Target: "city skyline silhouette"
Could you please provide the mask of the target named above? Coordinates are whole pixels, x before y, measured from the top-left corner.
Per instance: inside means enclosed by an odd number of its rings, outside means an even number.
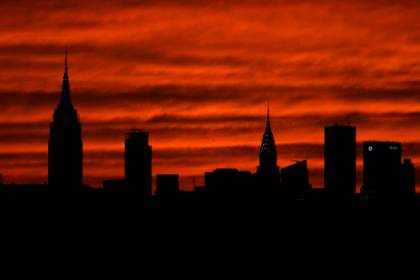
[[[204,173],[220,168],[234,168],[255,173],[259,164],[261,137],[266,125],[266,101],[270,100],[270,120],[280,168],[292,165],[294,161],[307,161],[310,182],[315,189],[324,186],[324,127],[338,124],[357,126],[356,159],[357,189],[358,193],[363,183],[363,142],[368,141],[389,141],[402,143],[402,157],[411,159],[419,176],[419,120],[416,43],[414,39],[417,31],[404,29],[403,35],[391,27],[397,22],[402,26],[412,26],[417,5],[401,6],[391,15],[386,4],[379,7],[368,28],[364,29],[351,23],[366,19],[355,12],[356,5],[345,1],[335,8],[348,10],[343,23],[330,18],[342,32],[331,30],[321,19],[330,12],[324,4],[307,4],[298,6],[289,1],[268,7],[251,2],[244,4],[217,3],[208,7],[191,6],[180,3],[139,7],[134,4],[128,8],[115,3],[102,6],[104,18],[99,18],[90,12],[90,5],[75,0],[70,7],[65,4],[55,7],[43,2],[42,9],[36,9],[40,4],[35,3],[19,8],[27,19],[64,11],[60,22],[42,28],[44,23],[58,21],[51,16],[27,26],[15,15],[12,3],[3,9],[12,9],[3,20],[13,23],[20,35],[3,34],[2,58],[9,67],[4,70],[0,96],[4,109],[0,116],[1,152],[0,171],[5,183],[48,183],[48,124],[59,99],[64,47],[68,45],[73,102],[77,108],[82,126],[84,183],[99,188],[103,181],[124,177],[124,139],[131,128],[139,128],[149,132],[149,142],[153,149],[153,174],[180,174],[180,188],[190,190],[204,184]],[[181,18],[176,12],[187,14],[200,13],[204,21]],[[131,14],[125,23],[109,17],[112,11],[121,16]],[[186,34],[178,38],[166,32],[169,26]],[[53,37],[64,25],[68,33],[59,38]],[[300,20],[287,21],[289,11]],[[274,12],[285,16],[274,19],[268,16]],[[164,22],[165,10],[174,14]],[[308,26],[325,33],[308,32]],[[359,8],[368,11],[370,7],[360,4]],[[46,38],[45,42],[37,41],[36,36]],[[383,37],[364,36],[381,33]],[[230,22],[247,29],[235,28]],[[254,21],[249,21],[248,15],[253,15]],[[210,30],[218,30],[216,37]],[[201,27],[198,33],[193,26]],[[85,24],[78,25],[73,19]],[[384,37],[389,44],[383,44]]]
[[[370,202],[378,200],[413,201],[416,197],[416,168],[411,158],[403,158],[402,144],[398,142],[374,141],[364,141],[363,146],[363,183],[360,194],[357,194],[357,162],[356,147],[357,131],[355,126],[337,124],[325,127],[324,136],[324,176],[326,184],[316,190],[311,183],[307,160],[301,160],[283,168],[279,166],[277,148],[271,125],[269,101],[267,103],[266,123],[259,150],[259,163],[255,173],[235,168],[218,168],[204,173],[204,185],[194,185],[194,191],[188,191],[180,188],[179,174],[156,174],[156,192],[153,192],[153,149],[149,140],[149,132],[142,129],[131,129],[126,135],[124,143],[124,176],[113,180],[105,179],[101,187],[95,191],[115,195],[120,195],[137,201],[140,205],[161,207],[171,205],[180,207],[180,202],[185,208],[185,203],[193,203],[221,201],[235,204],[246,201],[260,203],[261,199],[272,205],[286,201],[290,202],[303,201],[310,203],[324,201]],[[84,195],[95,190],[83,182],[83,146],[82,125],[76,106],[72,103],[68,59],[68,52],[66,47],[64,58],[64,72],[60,97],[51,122],[48,144],[48,183],[42,186],[34,184],[4,184],[2,175],[0,181],[3,192],[59,194],[72,195]]]
[[[372,192],[372,187],[375,193],[382,188],[398,188],[401,180],[405,180],[407,184],[417,184],[415,165],[410,158],[403,158],[401,143],[394,142],[363,142],[363,176],[359,179],[357,174],[356,127],[337,124],[325,127],[324,160],[324,179],[327,183],[316,188],[322,189],[336,197],[354,197],[358,189],[362,189],[362,195]],[[64,58],[64,70],[62,86],[58,104],[53,115],[53,120],[50,125],[50,135],[48,143],[48,186],[61,189],[77,190],[83,185],[89,186],[83,181],[83,148],[82,127],[77,110],[71,101],[70,80],[68,70],[68,50],[66,46]],[[296,165],[285,166],[285,171],[281,171],[281,167],[277,165],[277,147],[272,130],[270,120],[270,105],[267,101],[266,123],[259,151],[259,163],[255,172],[256,179],[247,179],[257,181],[253,183],[263,192],[274,193],[283,188],[287,189],[286,193],[300,193],[298,189],[312,188],[306,159],[296,161]],[[165,174],[152,174],[152,148],[149,141],[149,132],[142,129],[131,128],[126,134],[125,145],[125,160],[123,181],[113,181],[105,177],[99,189],[107,188],[109,184],[113,190],[121,188],[144,192],[143,196],[148,197],[153,195],[153,178],[160,177],[162,182]],[[413,170],[407,175],[407,179],[402,179],[396,176],[385,179],[374,188],[365,180],[370,180],[370,173],[367,164],[366,158],[376,145],[386,147],[379,150],[385,150],[390,145],[401,152],[393,167],[387,171],[382,165],[383,157],[372,166],[377,169],[378,175],[383,177],[382,172],[390,174],[405,164],[413,166]],[[228,190],[230,184],[238,184],[231,177],[238,170],[233,166],[222,166],[215,169],[215,176],[220,172],[227,172],[232,175],[224,175],[220,178],[230,178],[225,182],[213,179]],[[196,185],[195,177],[204,177],[203,186],[207,188],[207,176],[213,173],[206,170],[204,175],[194,175],[193,190],[201,185]],[[175,191],[188,189],[179,184],[179,174],[176,173]],[[303,164],[302,169],[296,169],[291,177],[285,175],[286,170],[300,166],[298,165]],[[222,195],[223,189],[215,183],[210,189],[218,189]],[[241,184],[247,185],[247,180],[240,179]],[[356,185],[362,178],[364,182],[362,186]],[[246,171],[250,176],[253,171]],[[155,190],[160,184],[156,182]],[[168,188],[175,189],[170,184]],[[389,192],[395,195],[395,190]],[[296,176],[303,178],[298,180]]]

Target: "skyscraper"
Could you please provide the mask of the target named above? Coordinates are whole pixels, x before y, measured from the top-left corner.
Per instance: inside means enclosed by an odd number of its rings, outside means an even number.
[[[325,127],[324,140],[324,176],[325,190],[331,195],[340,198],[350,198],[355,195],[356,179],[356,128],[352,126],[347,126],[335,125],[331,126]]]
[[[50,134],[48,150],[48,179],[49,185],[65,188],[73,188],[81,186],[83,181],[83,146],[81,132],[81,124],[79,120],[78,114],[71,101],[70,90],[70,86],[68,73],[67,50],[65,52],[64,75],[62,85],[61,97],[58,105],[54,112],[53,120],[50,124]]]
[[[266,127],[262,138],[262,142],[260,147],[259,158],[259,165],[257,168],[257,175],[258,184],[263,185],[259,187],[264,187],[266,191],[278,191],[280,184],[280,169],[277,163],[277,155],[276,146],[270,123],[270,116],[269,107],[268,105],[267,112]]]
[[[401,144],[396,142],[365,142],[363,148],[363,178],[362,195],[369,198],[374,197],[389,197],[397,195],[401,192],[401,165],[402,153]]]
[[[142,130],[132,129],[129,133],[125,141],[125,180],[130,190],[137,192],[146,197],[151,196],[152,190],[152,147],[148,144],[149,133]]]

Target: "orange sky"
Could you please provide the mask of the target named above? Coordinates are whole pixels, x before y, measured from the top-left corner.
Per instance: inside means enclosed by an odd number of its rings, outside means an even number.
[[[0,171],[8,182],[45,182],[47,177],[47,156],[48,126],[59,96],[62,76],[64,47],[69,46],[70,76],[73,102],[78,110],[83,124],[85,182],[98,187],[103,179],[123,176],[123,143],[125,134],[131,127],[144,128],[150,131],[154,155],[153,173],[181,173],[185,187],[191,184],[189,176],[198,175],[217,167],[235,167],[255,172],[258,161],[258,149],[265,124],[266,101],[270,100],[274,133],[278,148],[279,166],[287,166],[293,160],[308,159],[312,184],[323,185],[323,126],[338,122],[357,125],[357,142],[368,140],[390,140],[403,142],[404,156],[420,163],[420,25],[418,18],[420,7],[419,1],[355,0],[290,1],[259,1],[255,0],[209,1],[198,0],[148,1],[35,1],[23,0],[0,2],[0,113]]]

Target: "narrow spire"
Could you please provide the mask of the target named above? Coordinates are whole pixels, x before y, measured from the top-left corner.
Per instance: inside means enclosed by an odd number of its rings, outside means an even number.
[[[267,101],[267,108],[266,125],[261,144],[260,149],[260,167],[258,168],[267,169],[274,170],[274,171],[278,169],[277,164],[277,155],[275,142],[270,123],[270,112],[269,101]]]
[[[72,104],[70,96],[70,86],[68,72],[68,50],[66,46],[65,50],[64,67],[64,73],[63,77],[62,90],[60,102],[60,106],[67,107],[65,108],[73,107]]]
[[[68,58],[67,60],[68,54],[68,49],[66,46],[65,50],[65,54],[64,69],[64,73],[67,74],[68,72]]]
[[[267,99],[267,109],[266,124],[266,131],[270,131],[271,134],[270,118],[270,111],[269,102]]]

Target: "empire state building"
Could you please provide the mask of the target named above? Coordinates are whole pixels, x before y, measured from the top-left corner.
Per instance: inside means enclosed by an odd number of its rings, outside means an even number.
[[[81,134],[81,124],[79,120],[78,114],[71,101],[67,57],[67,50],[65,52],[64,75],[62,85],[61,97],[58,105],[54,112],[53,120],[50,124],[50,134],[48,150],[48,182],[50,186],[54,186],[62,188],[76,188],[82,186],[83,182],[83,146]]]

